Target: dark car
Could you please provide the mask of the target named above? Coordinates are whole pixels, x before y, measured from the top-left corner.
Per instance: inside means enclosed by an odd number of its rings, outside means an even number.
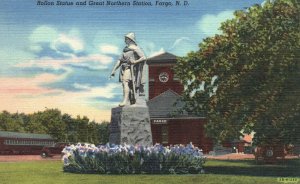
[[[41,152],[41,157],[45,158],[47,157],[51,157],[55,155],[61,155],[62,150],[66,147],[65,146],[69,145],[69,143],[56,143],[55,145],[51,147],[47,146],[43,147],[43,148]]]
[[[260,145],[255,148],[254,153],[255,159],[257,163],[262,161],[266,163],[274,163],[278,161],[278,158],[280,158],[283,160],[284,160],[286,155],[287,155],[287,152],[284,145]]]

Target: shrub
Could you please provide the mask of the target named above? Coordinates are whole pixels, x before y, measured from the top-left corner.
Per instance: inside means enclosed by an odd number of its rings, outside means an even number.
[[[114,174],[185,174],[190,173],[195,174],[204,172],[202,167],[205,162],[205,158],[201,150],[191,144],[185,146],[181,145],[177,145],[169,147],[163,147],[160,143],[150,147],[137,145],[138,146],[128,145],[112,145],[108,144],[99,146],[85,144],[83,147],[80,143],[75,146],[71,145],[63,150],[64,157],[63,155],[64,166],[63,168],[65,172],[80,173]]]

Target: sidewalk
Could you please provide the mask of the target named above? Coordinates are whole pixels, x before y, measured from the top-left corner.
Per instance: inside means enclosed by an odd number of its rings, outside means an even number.
[[[249,154],[235,153],[229,153],[231,154],[219,155],[215,156],[211,155],[205,155],[208,159],[223,160],[240,160],[249,159],[253,159],[255,158],[253,154]]]
[[[252,154],[235,153],[232,153],[228,154],[215,156],[209,155],[205,155],[208,159],[223,160],[240,160],[255,159],[254,155]],[[286,159],[296,159],[300,157],[296,156],[293,156],[289,155],[284,158]]]
[[[60,160],[61,158],[61,156],[60,155],[56,155],[52,157],[44,158],[43,158],[39,155],[0,155],[0,162],[12,162],[29,161],[37,161],[54,160]]]

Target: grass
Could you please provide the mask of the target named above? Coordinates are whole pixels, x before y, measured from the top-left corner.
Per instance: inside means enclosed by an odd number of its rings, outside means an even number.
[[[206,169],[207,173],[215,174],[232,175],[232,174],[242,176],[252,176],[261,177],[265,176],[276,177],[300,177],[300,159],[295,159],[293,160],[285,160],[284,162],[280,162],[276,164],[256,164],[254,160],[231,160],[213,161],[209,161],[206,165]]]
[[[63,173],[62,168],[62,163],[59,161],[40,161],[22,162],[0,163],[0,184],[50,184],[54,183],[61,184],[67,183],[76,184],[88,183],[107,184],[119,183],[124,184],[132,184],[139,183],[143,184],[152,183],[158,184],[173,183],[182,183],[186,184],[191,183],[203,183],[207,184],[224,183],[241,183],[245,184],[264,183],[280,183],[276,181],[278,177],[300,177],[300,159],[295,160],[289,160],[284,163],[273,165],[256,165],[253,160],[233,161],[226,161],[208,160],[205,166],[206,174],[196,175],[96,175]]]

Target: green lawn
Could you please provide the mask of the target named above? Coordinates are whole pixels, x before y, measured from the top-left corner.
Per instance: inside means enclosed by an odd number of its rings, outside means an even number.
[[[62,168],[62,163],[58,161],[43,161],[0,163],[0,184],[16,184],[20,183],[25,184],[34,184],[32,183],[41,184],[63,183],[74,184],[92,183],[103,184],[120,183],[124,184],[143,183],[155,183],[159,184],[172,183],[203,183],[207,184],[218,183],[243,183],[241,184],[256,183],[280,183],[276,181],[278,177],[289,177],[300,178],[300,159],[295,160],[289,160],[284,163],[273,165],[255,165],[253,160],[237,161],[222,161],[208,160],[205,166],[206,174],[196,175],[96,175],[63,173]]]

